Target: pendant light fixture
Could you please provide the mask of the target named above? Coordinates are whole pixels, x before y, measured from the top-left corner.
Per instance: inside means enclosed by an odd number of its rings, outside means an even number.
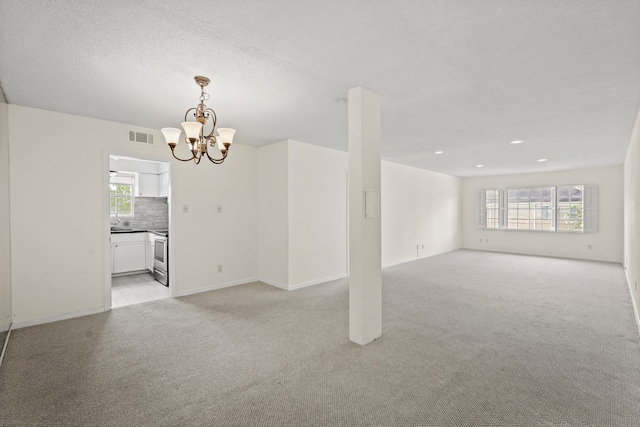
[[[182,124],[186,137],[184,139],[191,154],[190,158],[184,159],[177,157],[174,150],[182,132],[179,128],[165,128],[161,129],[167,143],[171,149],[173,157],[181,161],[188,161],[193,160],[195,164],[199,164],[201,159],[206,156],[212,163],[221,164],[227,157],[229,148],[232,143],[233,138],[236,131],[230,128],[218,128],[218,136],[214,136],[217,120],[216,113],[210,108],[206,107],[204,101],[210,98],[208,93],[206,93],[204,87],[208,85],[210,81],[207,77],[199,76],[195,76],[194,79],[201,89],[201,93],[198,106],[189,109],[185,114],[185,120]],[[193,110],[192,115],[196,121],[188,121],[189,115]],[[206,133],[205,127],[210,124],[211,125],[210,132]]]

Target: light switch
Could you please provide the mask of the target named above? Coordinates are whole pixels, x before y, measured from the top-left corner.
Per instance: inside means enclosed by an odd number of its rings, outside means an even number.
[[[222,205],[217,205],[217,213],[222,213]]]
[[[182,211],[184,213],[188,213],[189,211],[189,209],[188,204],[183,204]]]

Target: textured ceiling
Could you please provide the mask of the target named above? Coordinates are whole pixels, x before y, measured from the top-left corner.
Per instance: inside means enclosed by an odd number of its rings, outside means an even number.
[[[382,147],[383,159],[462,177],[618,165],[622,163],[640,103],[640,0],[484,0],[320,0],[137,1],[1,0],[0,5],[0,82],[9,103],[155,128],[178,126],[187,108],[195,106],[200,91],[192,77],[201,74],[211,78],[209,106],[217,110],[219,126],[237,128],[236,142],[258,146],[288,138],[347,151],[347,107],[340,101],[352,87],[363,86],[380,94],[382,105]],[[525,140],[521,145],[508,144],[513,140]]]

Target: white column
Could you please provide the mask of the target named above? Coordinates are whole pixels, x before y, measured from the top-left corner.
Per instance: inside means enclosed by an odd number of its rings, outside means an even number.
[[[382,336],[381,243],[380,200],[381,179],[380,174],[381,165],[380,154],[380,99],[378,95],[361,87],[349,90],[348,115],[349,149],[349,324],[350,340],[358,344],[364,345]]]

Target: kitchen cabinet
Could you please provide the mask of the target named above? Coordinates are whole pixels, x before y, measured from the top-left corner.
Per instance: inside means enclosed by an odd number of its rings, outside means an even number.
[[[168,197],[168,173],[166,173],[158,174],[138,173],[138,182],[135,195],[139,197]]]
[[[145,270],[146,266],[146,233],[119,233],[111,235],[112,257],[112,273],[114,274]]]
[[[154,174],[138,173],[138,183],[137,187],[136,196],[143,197],[158,197],[158,175]]]
[[[146,245],[146,269],[153,272],[154,264],[154,253],[155,233],[147,233]]]
[[[158,175],[158,196],[161,197],[168,197],[168,173],[166,172]]]

